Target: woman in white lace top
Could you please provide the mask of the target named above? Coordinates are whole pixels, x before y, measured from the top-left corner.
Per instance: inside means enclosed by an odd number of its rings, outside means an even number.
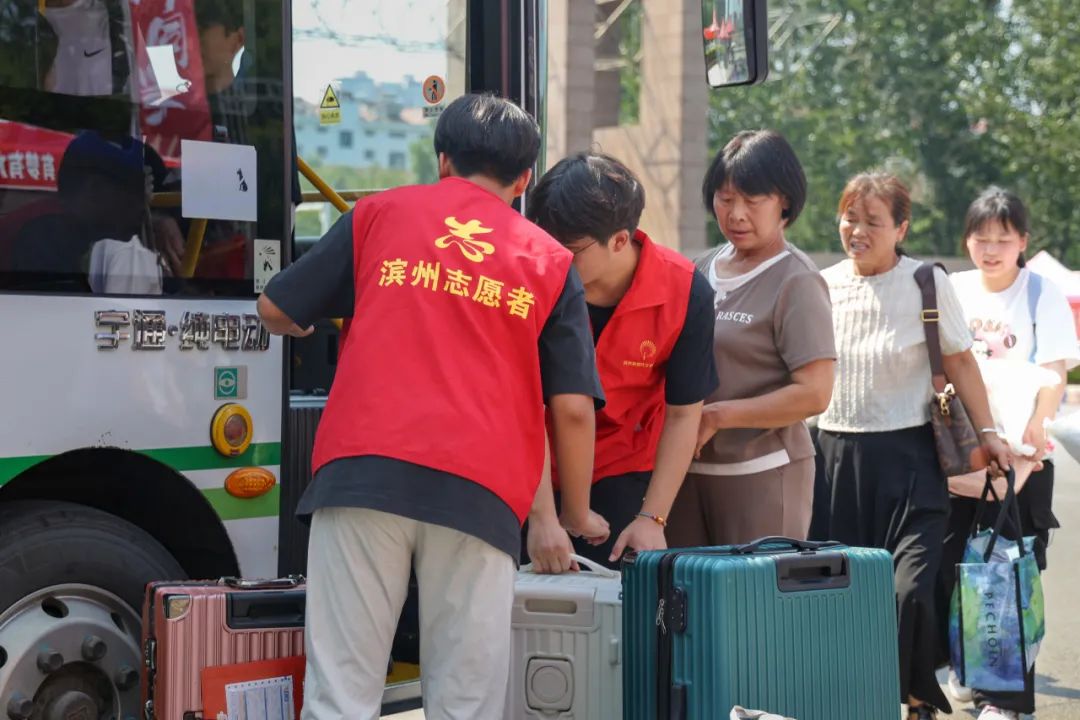
[[[883,173],[864,173],[853,178],[845,188],[839,207],[839,236],[848,259],[822,272],[830,291],[838,359],[838,378],[830,405],[819,421],[819,437],[826,473],[828,537],[851,545],[887,548],[895,558],[902,699],[909,704],[909,720],[929,720],[950,706],[935,678],[938,624],[935,609],[936,580],[948,521],[948,488],[938,461],[928,410],[932,393],[930,364],[921,316],[922,296],[914,274],[921,263],[900,253],[899,247],[909,228],[911,203],[908,190],[897,178]],[[971,348],[972,340],[959,303],[944,272],[935,269],[941,343],[947,372],[977,429],[993,427],[985,391]],[[1005,466],[1009,462],[1007,451],[994,433],[980,436],[990,456]]]

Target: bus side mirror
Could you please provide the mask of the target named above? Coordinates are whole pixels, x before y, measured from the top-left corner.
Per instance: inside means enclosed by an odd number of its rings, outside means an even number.
[[[702,0],[703,45],[707,82],[713,88],[741,85],[753,85],[763,82],[767,75],[768,25],[766,0]]]

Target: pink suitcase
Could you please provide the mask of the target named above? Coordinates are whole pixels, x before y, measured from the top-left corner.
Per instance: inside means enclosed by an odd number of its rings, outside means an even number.
[[[143,611],[144,650],[146,666],[142,684],[146,720],[196,720],[203,719],[201,677],[203,668],[299,656],[304,654],[305,593],[301,577],[266,581],[249,581],[228,578],[218,581],[158,582],[148,585]]]

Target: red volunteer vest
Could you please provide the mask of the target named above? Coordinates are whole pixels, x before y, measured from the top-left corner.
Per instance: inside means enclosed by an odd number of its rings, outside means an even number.
[[[693,263],[674,251],[653,242],[645,233],[638,231],[634,237],[642,248],[632,284],[602,332],[596,350],[598,369],[607,404],[596,416],[596,439],[593,481],[625,473],[652,470],[665,416],[665,375],[667,362],[685,322],[694,270]]]
[[[339,458],[369,455],[389,457],[461,476],[494,492],[524,521],[542,473],[544,446],[543,402],[537,345],[541,331],[563,288],[572,254],[490,192],[461,178],[447,178],[436,185],[402,187],[357,202],[353,215],[355,312],[343,344],[336,375],[315,439],[313,471]]]

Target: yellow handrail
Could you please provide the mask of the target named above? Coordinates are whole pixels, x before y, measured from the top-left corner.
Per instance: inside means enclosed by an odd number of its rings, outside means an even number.
[[[193,219],[189,227],[182,266],[182,277],[186,279],[193,277],[200,255],[208,222],[206,218]]]
[[[361,199],[377,194],[381,190],[343,190],[337,192],[340,198],[348,202],[355,202]],[[322,202],[326,198],[319,192],[305,192],[301,194],[304,203]]]
[[[171,191],[154,193],[150,201],[150,207],[158,209],[172,209],[182,207],[182,196],[180,192]],[[337,195],[346,202],[355,202],[366,197],[377,194],[381,190],[367,189],[349,190],[336,191]],[[304,203],[310,203],[326,201],[326,197],[320,192],[302,192],[302,199]]]
[[[296,159],[298,168],[301,173],[318,191],[327,200],[337,208],[340,212],[344,213],[349,210],[349,206],[347,202],[316,173],[299,155]]]

